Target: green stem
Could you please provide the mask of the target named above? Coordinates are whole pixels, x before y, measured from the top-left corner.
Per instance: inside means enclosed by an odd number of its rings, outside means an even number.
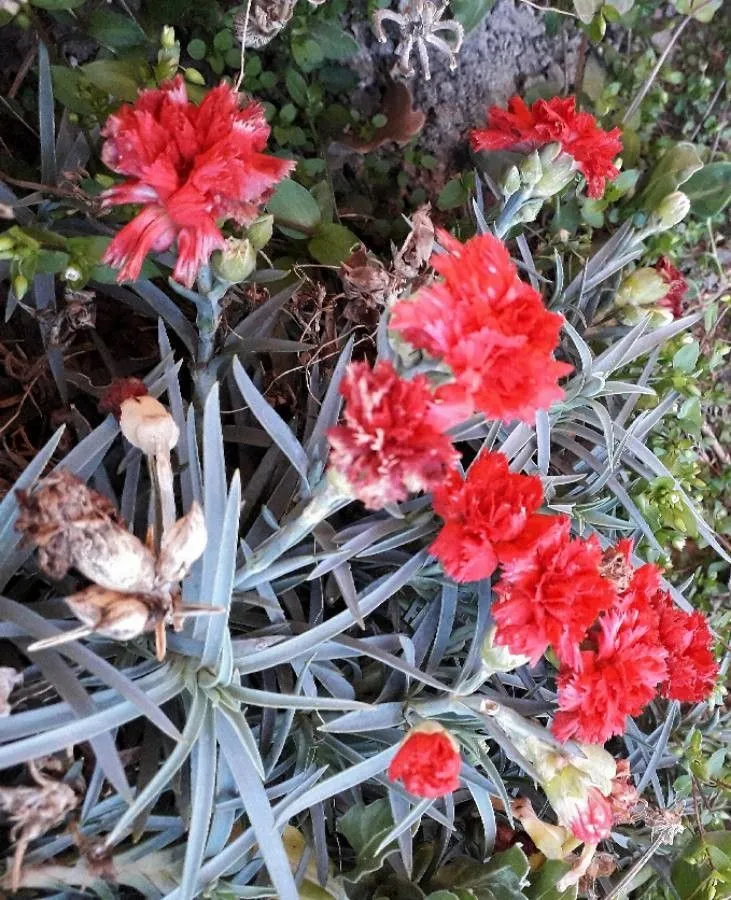
[[[520,210],[524,203],[528,198],[524,190],[520,189],[507,198],[505,204],[495,220],[493,224],[493,230],[498,238],[503,239],[510,229],[515,223],[514,219],[516,215]]]
[[[249,577],[261,573],[288,550],[313,531],[316,526],[330,515],[348,503],[353,499],[336,488],[326,478],[321,481],[304,509],[263,542],[256,550],[246,564],[237,583],[239,587],[244,584]]]

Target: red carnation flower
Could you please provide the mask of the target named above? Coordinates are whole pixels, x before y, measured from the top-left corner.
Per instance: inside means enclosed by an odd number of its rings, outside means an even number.
[[[607,180],[613,180],[619,173],[613,161],[622,150],[621,133],[617,127],[608,132],[601,129],[591,114],[577,111],[575,97],[536,100],[529,108],[519,96],[513,96],[509,101],[507,110],[494,106],[489,109],[487,127],[471,131],[471,143],[474,150],[502,150],[531,151],[551,143],[559,143],[564,151],[571,156],[586,179],[588,197],[598,198],[603,195]]]
[[[668,258],[663,256],[658,261],[654,267],[668,285],[668,291],[660,302],[660,306],[670,309],[674,318],[682,317],[682,302],[688,287],[687,282],[679,270],[672,264]]]
[[[412,298],[398,303],[392,312],[391,327],[413,346],[447,363],[460,387],[488,417],[508,421],[517,419],[533,423],[537,409],[546,409],[564,396],[557,380],[571,371],[572,367],[553,358],[563,321],[562,317],[545,309],[540,294],[520,279],[504,245],[492,235],[475,236],[463,244],[441,229],[437,237],[448,253],[432,255],[431,264],[444,280],[421,289]]]
[[[578,664],[562,666],[558,679],[558,711],[554,716],[552,730],[560,740],[574,739],[587,743],[603,743],[611,737],[623,733],[627,716],[638,715],[655,694],[657,686],[667,676],[666,651],[658,641],[656,617],[648,616],[630,604],[624,609],[614,609],[602,615],[590,635],[590,648],[581,650]]]
[[[446,522],[429,551],[439,559],[446,573],[459,582],[474,581],[489,577],[497,568],[504,545],[507,552],[514,553],[523,547],[522,536],[529,520],[533,519],[543,497],[542,483],[538,477],[510,473],[506,456],[500,453],[483,452],[471,466],[464,480],[457,472],[451,472],[443,484],[434,491],[433,508]]]
[[[181,75],[155,89],[142,91],[134,105],[125,104],[107,120],[102,133],[106,140],[102,149],[102,159],[109,168],[130,178],[103,193],[103,205],[142,204],[143,210],[114,237],[102,261],[120,270],[118,281],[137,279],[147,252],[166,250],[176,241],[178,257],[172,277],[189,287],[214,250],[224,248],[224,240],[216,221],[231,218],[244,225],[252,221],[276,184],[288,175],[295,163],[262,153],[270,132],[261,105],[251,102],[239,110],[237,93],[224,83],[209,92],[199,107],[189,101]]]
[[[661,693],[666,697],[684,702],[699,702],[708,698],[714,687],[718,674],[718,667],[712,651],[713,639],[705,617],[699,612],[686,613],[675,606],[667,595],[659,611],[659,631],[660,639],[668,654],[667,663],[667,679],[661,687]]]
[[[527,556],[504,563],[502,577],[495,588],[498,599],[491,610],[497,626],[495,642],[506,647],[513,653],[528,656],[534,666],[550,644],[562,662],[576,666],[579,660],[579,645],[601,611],[610,608],[616,600],[614,585],[598,573],[603,553],[595,535],[585,541],[570,539],[569,522],[565,517],[554,517],[554,522],[550,530],[544,533]]]
[[[458,788],[461,763],[459,744],[447,730],[436,722],[426,722],[410,730],[388,768],[388,776],[391,781],[401,780],[406,790],[414,795],[425,798],[437,798],[450,793]]]
[[[443,431],[445,424],[444,408],[436,404],[425,376],[418,376],[409,381],[400,378],[390,363],[380,361],[373,370],[365,363],[350,364],[342,383],[341,392],[345,398],[344,423],[329,430],[331,468],[344,478],[350,491],[370,509],[381,509],[385,504],[405,500],[410,493],[432,490],[442,482],[448,470],[458,462],[459,455]]]

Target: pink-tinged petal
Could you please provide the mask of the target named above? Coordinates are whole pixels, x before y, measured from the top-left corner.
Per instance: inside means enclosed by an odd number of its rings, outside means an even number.
[[[133,204],[148,204],[157,202],[159,198],[157,191],[149,185],[138,181],[128,181],[105,190],[101,195],[102,207],[105,208],[116,205]]]
[[[150,206],[140,213],[117,234],[108,247],[102,259],[104,263],[120,270],[117,277],[118,282],[138,279],[146,255],[152,251],[158,252],[171,246],[175,238],[175,230],[162,206]]]
[[[215,249],[225,249],[225,240],[211,220],[203,226],[201,222],[197,228],[182,228],[177,235],[178,256],[173,273],[173,278],[187,287],[192,287],[194,283],[201,266],[208,262],[211,254]]]

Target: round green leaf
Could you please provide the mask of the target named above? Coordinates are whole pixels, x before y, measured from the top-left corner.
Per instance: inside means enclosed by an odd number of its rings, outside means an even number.
[[[319,262],[324,265],[338,266],[349,257],[360,242],[356,236],[346,227],[335,223],[330,223],[321,226],[315,236],[310,240],[308,247],[310,254]]]
[[[307,234],[314,234],[321,221],[321,214],[318,204],[307,189],[290,179],[286,179],[278,185],[273,196],[269,200],[267,206],[268,211],[274,216],[276,224]]]
[[[731,199],[731,162],[716,162],[702,167],[685,183],[683,190],[691,200],[691,212],[701,218],[710,218],[723,211]]]

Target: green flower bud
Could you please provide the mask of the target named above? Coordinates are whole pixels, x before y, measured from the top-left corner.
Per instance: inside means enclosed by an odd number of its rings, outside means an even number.
[[[245,280],[256,267],[256,252],[248,239],[228,238],[225,250],[214,253],[212,261],[212,268],[215,275],[222,281],[234,284]]]
[[[186,81],[193,84],[204,86],[205,84],[205,78],[197,69],[190,67],[184,69],[183,73]]]
[[[263,248],[272,238],[274,217],[271,215],[262,215],[255,220],[247,229],[247,237],[255,251],[257,251]]]
[[[546,145],[540,149],[539,156],[542,166],[545,167],[553,163],[562,151],[561,143],[555,142]]]
[[[21,274],[17,274],[12,281],[13,290],[17,299],[19,300],[23,298],[27,291],[29,286],[28,278]]]
[[[561,192],[573,179],[576,171],[576,163],[573,157],[566,153],[561,153],[548,163],[544,163],[543,170],[544,174],[534,187],[532,193],[533,197],[551,197]]]
[[[651,306],[664,298],[668,290],[668,285],[659,273],[654,268],[644,267],[635,270],[621,282],[615,298],[615,304],[620,307]]]
[[[511,196],[519,191],[521,186],[521,181],[520,174],[516,166],[511,166],[504,177],[501,186],[503,195],[507,197]]]
[[[519,170],[521,177],[521,181],[524,186],[531,188],[540,180],[543,174],[543,168],[538,153],[534,151],[523,159],[519,166]]]
[[[522,205],[516,216],[516,221],[526,223],[534,221],[538,215],[543,205],[543,198],[540,199],[530,200]]]
[[[174,27],[165,25],[162,29],[160,43],[162,48],[170,50],[174,48],[176,43],[175,36],[175,31]]]
[[[664,231],[673,228],[683,220],[690,210],[690,199],[681,191],[676,191],[665,196],[663,199],[653,211],[652,218],[656,220],[659,230]]]
[[[5,254],[6,251],[10,251],[15,246],[15,242],[11,235],[5,234],[0,235],[0,253]],[[9,258],[13,255],[9,252],[6,256],[1,257],[3,258]]]

